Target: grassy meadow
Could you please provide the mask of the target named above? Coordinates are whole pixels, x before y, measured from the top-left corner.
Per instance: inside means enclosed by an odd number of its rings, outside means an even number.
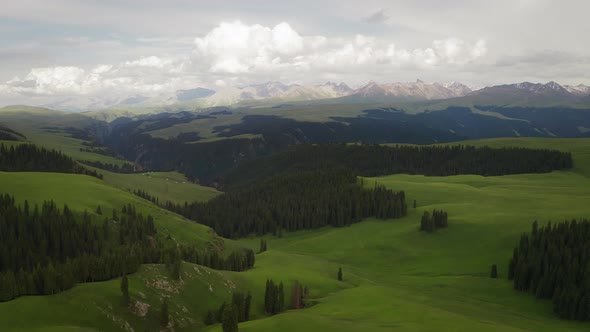
[[[220,324],[206,327],[201,324],[204,313],[230,298],[232,290],[251,291],[253,296],[252,321],[240,324],[240,331],[557,331],[590,331],[590,324],[559,319],[553,314],[551,302],[514,290],[506,277],[508,261],[521,233],[529,231],[533,220],[558,222],[566,219],[590,217],[590,140],[497,139],[467,142],[476,145],[544,147],[574,152],[574,170],[548,173],[487,177],[468,175],[445,177],[412,176],[403,174],[365,179],[365,185],[370,186],[377,182],[393,189],[405,191],[409,207],[407,216],[398,220],[367,220],[349,227],[287,233],[281,238],[266,236],[269,251],[256,255],[256,267],[246,272],[222,272],[184,263],[181,282],[170,282],[160,266],[146,265],[130,277],[130,294],[142,309],[149,305],[146,315],[136,309],[132,312],[120,306],[119,280],[79,285],[68,291],[53,296],[26,297],[0,304],[0,320],[3,331],[124,331],[131,327],[136,331],[158,331],[157,320],[159,304],[164,297],[169,298],[174,331],[221,331]],[[26,199],[37,202],[50,198],[76,209],[93,210],[99,203],[108,209],[130,202],[153,214],[161,233],[170,232],[180,241],[207,241],[210,234],[207,228],[160,209],[141,199],[104,181],[79,175],[28,173],[0,173],[1,186],[20,200]],[[290,310],[270,318],[263,314],[264,289],[266,278],[284,282],[288,301],[292,282],[298,280],[310,289],[312,306],[302,310]],[[431,234],[420,233],[418,229],[421,213],[437,208],[449,212],[449,227]],[[246,246],[257,250],[261,238],[249,238],[236,241],[225,240],[225,246]],[[489,276],[491,264],[498,264],[500,278],[492,280]],[[343,268],[344,282],[336,281],[338,266]],[[413,199],[417,201],[417,209],[412,208]],[[160,188],[158,195],[167,195]]]

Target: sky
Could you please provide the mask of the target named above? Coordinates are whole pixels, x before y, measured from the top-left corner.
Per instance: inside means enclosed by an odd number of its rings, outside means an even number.
[[[590,45],[588,41],[590,1],[584,0],[444,0],[390,1],[376,0],[351,1],[313,0],[284,1],[236,0],[199,1],[195,0],[23,0],[13,1],[3,0],[0,12],[0,104],[38,104],[78,96],[155,96],[181,89],[204,87],[215,89],[274,81],[302,84],[320,84],[327,81],[344,82],[354,87],[373,81],[382,83],[411,81],[444,82],[458,81],[474,87],[526,81],[537,82],[557,81],[562,84],[590,84]]]

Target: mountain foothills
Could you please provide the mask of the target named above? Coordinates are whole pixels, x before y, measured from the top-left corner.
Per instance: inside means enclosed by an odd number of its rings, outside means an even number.
[[[418,81],[409,83],[370,83],[354,90],[342,82],[308,86],[274,83],[218,89],[193,88],[158,97],[74,98],[50,105],[70,112],[25,106],[0,108],[0,323],[3,331],[371,331],[590,331],[590,269],[590,222],[590,89],[585,86],[523,83],[472,89],[459,83],[441,84]]]

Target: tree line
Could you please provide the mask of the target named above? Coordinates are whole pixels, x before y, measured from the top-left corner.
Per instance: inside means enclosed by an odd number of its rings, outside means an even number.
[[[424,231],[428,233],[431,233],[441,228],[446,228],[448,225],[448,215],[446,211],[434,209],[431,214],[427,211],[425,211],[421,219],[420,231]]]
[[[407,214],[407,208],[404,191],[396,192],[377,185],[372,188],[365,188],[350,170],[326,170],[277,176],[255,184],[234,189],[205,202],[178,204],[167,202],[164,207],[212,228],[223,237],[234,238],[246,236],[250,234],[263,235],[269,233],[277,234],[283,231],[291,231],[329,226],[337,227],[350,225],[372,216],[383,219],[392,218],[399,218]]]
[[[411,174],[421,174],[429,176],[444,176],[464,174],[474,174],[488,176],[529,173],[542,173],[571,168],[573,164],[571,153],[544,149],[479,147],[459,145],[445,146],[414,146],[400,145],[392,146],[370,145],[321,144],[315,145],[304,144],[295,146],[273,155],[242,163],[237,166],[220,180],[227,188],[278,174],[332,168],[345,168],[351,170],[357,175],[370,177],[402,173]]]
[[[129,174],[138,172],[133,164],[127,163],[122,164],[121,166],[116,164],[109,163],[105,163],[98,161],[81,160],[80,163],[86,165],[104,170],[115,173]]]
[[[528,292],[539,298],[552,299],[555,312],[560,318],[585,321],[590,320],[590,260],[590,222],[586,220],[579,221],[573,220],[554,224],[549,223],[545,226],[539,226],[537,222],[533,223],[531,233],[521,235],[519,244],[514,250],[509,263],[508,278],[512,280],[515,289]]]
[[[88,170],[69,157],[58,151],[54,150],[50,150],[31,144],[21,144],[14,146],[7,147],[3,144],[0,144],[0,171],[17,172],[46,172],[69,173],[83,174],[93,176],[99,178],[103,176],[95,171]]]

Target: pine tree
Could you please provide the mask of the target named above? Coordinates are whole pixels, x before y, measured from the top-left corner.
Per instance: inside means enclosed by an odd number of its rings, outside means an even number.
[[[237,309],[234,305],[230,304],[230,305],[225,306],[222,317],[222,326],[223,332],[237,332],[238,330],[238,320]]]
[[[283,311],[284,309],[284,303],[285,299],[284,294],[284,289],[282,281],[279,285],[278,292],[278,296],[277,303],[278,301],[277,309],[277,313],[279,313]]]
[[[163,327],[167,327],[169,322],[169,318],[168,305],[167,299],[165,299],[162,303],[161,309],[160,312],[160,326]]]
[[[128,279],[126,275],[123,275],[122,279],[121,280],[121,284],[120,286],[122,294],[122,301],[123,305],[127,306],[128,305],[130,300],[128,286]]]
[[[338,271],[338,275],[337,276],[339,281],[342,281],[343,280],[343,276],[342,269],[341,266]]]
[[[244,317],[245,321],[249,321],[250,320],[250,316],[251,306],[252,297],[250,292],[248,292],[248,294],[245,300],[244,305]],[[281,284],[282,286],[282,283]]]
[[[207,314],[204,321],[205,325],[211,325],[215,323],[215,315],[212,310],[208,310]]]
[[[498,274],[497,272],[497,268],[496,264],[493,264],[491,268],[491,270],[490,277],[493,278],[497,278]]]

